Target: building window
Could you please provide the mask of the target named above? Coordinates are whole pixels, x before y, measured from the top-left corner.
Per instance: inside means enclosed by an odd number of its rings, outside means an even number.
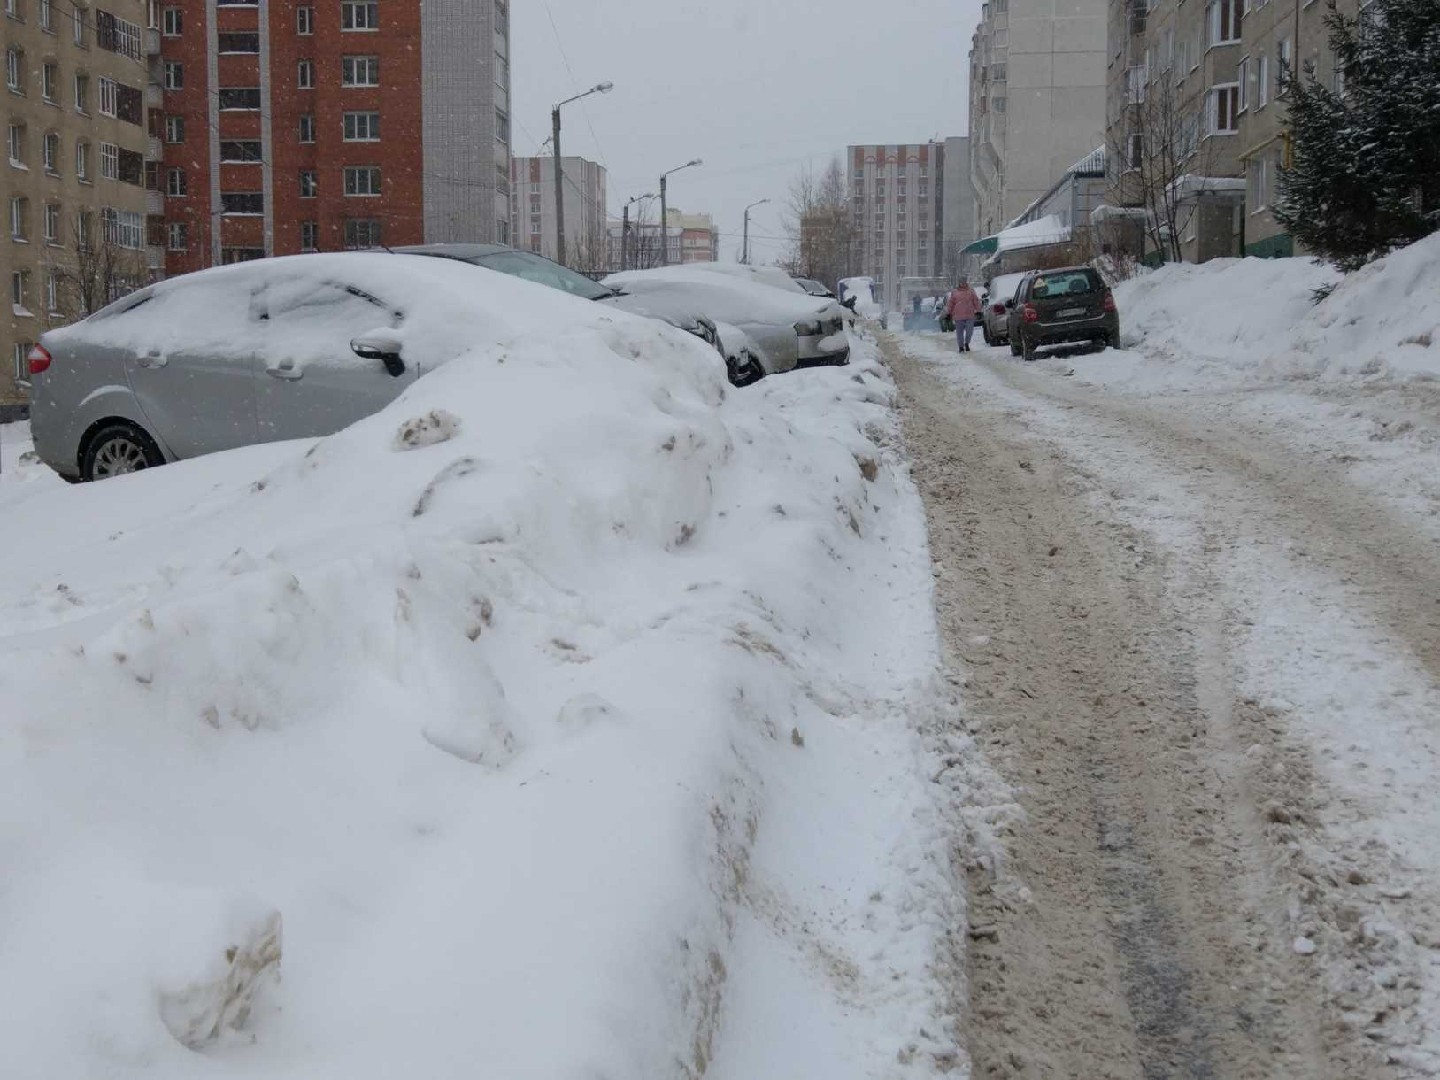
[[[343,31],[375,31],[379,29],[378,6],[377,0],[342,0],[341,10]]]
[[[992,98],[991,107],[995,113],[1004,114],[1007,109],[1007,101],[1006,97],[1001,96]]]
[[[183,89],[184,84],[183,71],[183,65],[176,61],[164,61],[164,88],[169,91],[177,91]]]
[[[20,196],[13,196],[10,201],[10,226],[12,239],[18,241],[26,241],[28,236],[27,224],[28,220],[28,199]]]
[[[1269,102],[1269,59],[1268,54],[1263,53],[1258,57],[1257,72],[1257,108],[1264,108]]]
[[[1268,189],[1267,162],[1263,155],[1249,160],[1247,170],[1247,201],[1249,205],[1249,212],[1253,214],[1263,211],[1268,206]]]
[[[220,161],[226,163],[257,163],[262,161],[263,153],[262,141],[258,140],[222,140],[219,144]]]
[[[188,227],[186,223],[172,222],[167,225],[167,248],[172,251],[184,251],[188,249]]]
[[[1249,102],[1249,86],[1251,74],[1251,58],[1247,56],[1241,59],[1238,66],[1237,76],[1239,88],[1238,107],[1238,112],[1243,113],[1247,110]]]
[[[165,141],[169,144],[180,144],[185,142],[185,131],[184,116],[168,115],[165,119]]]
[[[301,6],[296,8],[297,24],[297,34],[303,36],[314,35],[314,8],[310,6]]]
[[[318,177],[315,169],[300,170],[299,177],[299,192],[301,198],[315,198],[318,193]]]
[[[382,244],[380,220],[372,219],[347,219],[344,223],[344,245],[346,249],[359,249],[377,247]]]
[[[77,113],[88,116],[89,108],[89,78],[86,74],[77,73],[74,77],[74,87],[75,109]]]
[[[508,5],[506,0],[495,0],[494,9],[495,30],[497,34],[503,36],[508,35]]]
[[[75,227],[77,248],[82,251],[89,251],[91,240],[91,213],[83,210],[76,214]]]
[[[100,147],[100,174],[103,179],[119,179],[119,148],[115,143],[101,142]]]
[[[185,170],[177,167],[173,167],[167,170],[167,182],[166,191],[168,197],[183,197],[187,195],[187,182]]]
[[[1207,6],[1207,21],[1210,47],[1234,43],[1240,41],[1241,9],[1241,0],[1211,0]]]
[[[52,0],[40,0],[38,7],[39,15],[39,24],[42,30],[53,34],[54,30],[53,4]]]
[[[218,34],[218,52],[222,54],[259,54],[259,32],[223,32]]]
[[[44,240],[48,243],[53,244],[58,242],[60,233],[61,207],[57,204],[49,203],[44,206],[43,227]]]
[[[59,134],[55,132],[47,132],[44,137],[42,145],[42,155],[44,171],[52,175],[58,175],[61,144]]]
[[[344,195],[349,196],[359,196],[372,197],[381,195],[381,171],[379,167],[367,166],[352,166],[344,168]]]
[[[45,62],[42,66],[42,96],[45,101],[51,103],[57,103],[59,90],[59,69],[58,64],[51,62]]]
[[[260,192],[229,192],[221,194],[221,210],[223,214],[232,215],[257,216],[264,214],[264,195]]]
[[[298,141],[303,144],[312,144],[316,141],[315,132],[315,117],[311,114],[304,114],[299,117],[298,124]]]
[[[17,123],[12,123],[8,125],[7,138],[7,155],[9,164],[13,167],[26,168],[24,160],[25,154],[26,130],[25,125]]]
[[[346,112],[343,117],[343,132],[344,142],[374,142],[380,140],[380,113],[376,111],[369,112]]]
[[[217,96],[220,110],[225,111],[258,111],[261,107],[261,92],[259,88],[231,88],[220,88]]]
[[[223,247],[221,251],[221,265],[233,265],[246,262],[260,260],[266,257],[264,248]]]
[[[1285,73],[1291,69],[1292,59],[1292,44],[1290,39],[1286,38],[1277,42],[1276,53],[1275,94],[1277,98],[1283,95]]]
[[[379,58],[375,56],[343,56],[342,61],[342,87],[379,87]]]
[[[29,378],[28,359],[29,352],[33,347],[33,343],[24,341],[14,344],[12,352],[12,358],[14,370],[14,380],[21,385],[27,383]]]
[[[314,221],[301,221],[301,251],[306,252],[313,252],[318,250],[318,223]]]
[[[308,59],[298,60],[297,71],[297,88],[302,89],[314,89],[314,65],[312,60]]]
[[[73,41],[75,45],[82,48],[86,47],[86,36],[85,31],[88,15],[88,9],[79,4],[72,4],[72,29]]]
[[[75,152],[76,174],[78,180],[82,182],[89,182],[90,176],[90,165],[89,143],[83,140],[76,142]]]
[[[1209,135],[1234,134],[1237,128],[1239,89],[1238,84],[1231,83],[1214,87],[1207,92],[1207,131]]]
[[[24,94],[24,79],[23,54],[19,49],[12,47],[6,49],[6,81],[7,87],[12,93]]]
[[[167,37],[176,37],[181,36],[183,24],[183,10],[178,7],[165,7],[162,14],[162,34]]]
[[[50,314],[55,315],[59,313],[59,299],[58,274],[52,270],[46,273],[46,309]]]
[[[101,212],[105,240],[109,243],[128,250],[138,250],[144,247],[145,235],[144,213],[125,211],[105,206]]]

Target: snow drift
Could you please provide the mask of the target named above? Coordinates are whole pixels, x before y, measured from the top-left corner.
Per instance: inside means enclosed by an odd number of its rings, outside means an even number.
[[[1440,233],[1398,251],[1346,277],[1308,258],[1216,260],[1203,264],[1171,264],[1118,285],[1115,291],[1125,340],[1159,356],[1202,360],[1287,377],[1370,378],[1395,379],[1440,378]],[[1333,292],[1316,304],[1315,291],[1332,285]]]
[[[913,717],[933,705],[928,681],[937,663],[922,515],[896,448],[888,376],[860,342],[851,368],[786,377],[729,395],[711,349],[672,328],[576,303],[565,325],[475,350],[420,380],[386,410],[326,439],[253,447],[92,485],[29,484],[0,519],[0,541],[25,556],[0,563],[0,973],[0,1034],[7,1080],[182,1078],[603,1077],[908,1076],[957,1053],[933,972],[939,941],[961,923]]]

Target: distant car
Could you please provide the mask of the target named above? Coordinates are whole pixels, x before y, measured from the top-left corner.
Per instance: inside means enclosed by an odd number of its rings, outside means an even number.
[[[811,297],[798,289],[793,293],[749,281],[738,275],[701,268],[700,264],[621,272],[604,279],[603,284],[626,294],[622,298],[607,302],[627,304],[630,310],[648,311],[666,319],[707,317],[717,324],[727,324],[744,332],[760,353],[767,373],[774,374],[800,367],[843,365],[849,362],[849,340],[845,330],[847,312],[835,301]]]
[[[1011,354],[1034,360],[1037,348],[1068,343],[1090,341],[1118,348],[1120,335],[1118,313],[1112,292],[1095,269],[1088,266],[1073,266],[1028,273],[1020,283],[1008,314],[1008,335]]]
[[[982,337],[987,345],[1003,345],[1009,340],[1008,322],[1009,316],[1009,306],[1021,281],[1027,276],[1027,272],[996,275],[988,284],[982,299],[984,306],[982,312]]]
[[[636,314],[668,322],[710,343],[725,361],[730,382],[737,387],[753,384],[766,374],[759,349],[735,328],[722,328],[699,311],[666,310],[602,284],[540,255],[497,244],[458,243],[418,245],[391,249],[394,253],[451,259],[514,276],[586,299],[608,303]]]
[[[92,481],[251,444],[331,434],[387,406],[422,375],[479,346],[546,330],[573,313],[582,318],[590,312],[575,301],[495,275],[492,289],[473,289],[473,275],[488,272],[413,256],[354,252],[269,259],[201,271],[162,281],[123,298],[77,324],[45,333],[29,355],[34,446],[39,458],[67,479]]]
[[[793,280],[809,295],[817,297],[835,299],[837,295],[817,280],[805,278],[794,278]]]

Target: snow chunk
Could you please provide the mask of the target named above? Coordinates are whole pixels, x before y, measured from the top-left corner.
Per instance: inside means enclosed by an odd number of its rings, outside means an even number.
[[[461,427],[459,418],[444,409],[433,409],[426,413],[405,422],[395,434],[394,449],[398,451],[406,451],[434,445],[453,439]]]

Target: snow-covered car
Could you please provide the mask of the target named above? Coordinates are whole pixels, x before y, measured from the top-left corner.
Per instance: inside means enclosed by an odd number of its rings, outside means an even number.
[[[392,249],[396,253],[450,259],[517,277],[589,300],[606,302],[635,314],[667,322],[700,338],[715,347],[724,360],[730,382],[737,387],[749,385],[764,377],[766,371],[760,359],[760,350],[736,327],[723,328],[715,321],[699,313],[674,311],[646,304],[642,298],[631,297],[540,255],[497,244],[458,243],[418,245]]]
[[[696,265],[623,272],[606,278],[603,284],[626,294],[612,302],[674,321],[704,317],[729,325],[744,333],[759,353],[767,373],[775,374],[801,367],[848,364],[850,342],[845,332],[846,311],[837,303],[750,282],[737,275],[698,269]]]
[[[814,279],[797,277],[793,279],[808,295],[818,297],[835,299],[836,295],[822,283]]]
[[[765,285],[790,293],[807,293],[806,289],[797,282],[786,272],[776,266],[757,266],[748,264],[717,262],[697,262],[683,264],[683,268],[701,271],[705,273],[722,275],[750,283]]]
[[[988,282],[982,296],[982,337],[987,345],[1002,345],[1009,340],[1008,322],[1009,308],[1019,285],[1030,271],[997,275]]]
[[[528,336],[563,333],[567,326],[592,324],[602,317],[590,303],[508,277],[451,262],[404,255],[353,252],[270,259],[183,275],[142,289],[74,325],[46,333],[28,357],[32,384],[32,431],[38,456],[67,479],[93,480],[257,443],[331,434],[386,406],[432,369],[479,347]],[[477,272],[492,278],[482,290],[474,287]],[[675,334],[688,349],[700,345]]]

